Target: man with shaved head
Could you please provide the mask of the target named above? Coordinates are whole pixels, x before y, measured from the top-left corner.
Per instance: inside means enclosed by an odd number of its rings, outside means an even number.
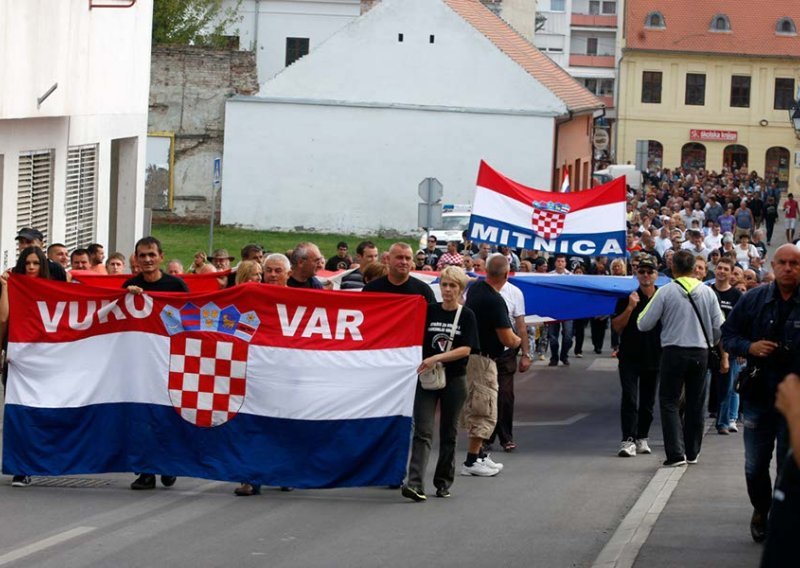
[[[788,449],[788,440],[785,422],[775,407],[775,398],[778,385],[786,375],[800,368],[800,296],[797,291],[800,284],[800,250],[792,244],[785,244],[778,248],[771,263],[775,279],[772,283],[754,288],[741,298],[722,327],[722,338],[725,350],[734,356],[747,358],[748,379],[739,388],[744,405],[745,476],[749,497],[754,509],[750,523],[751,536],[758,543],[767,538],[767,521],[772,501],[772,484],[770,476],[770,464],[774,447],[777,441],[776,457],[779,473]]]
[[[436,301],[432,290],[427,284],[415,278],[411,277],[410,272],[414,265],[413,252],[410,246],[405,243],[399,242],[392,245],[388,252],[389,257],[388,264],[388,274],[371,281],[364,286],[363,292],[380,292],[412,295],[416,294],[424,297],[427,303],[432,303]]]

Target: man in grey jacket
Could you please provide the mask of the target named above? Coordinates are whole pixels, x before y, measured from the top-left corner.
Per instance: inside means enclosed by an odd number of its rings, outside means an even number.
[[[639,316],[637,324],[640,331],[650,331],[660,320],[662,324],[661,338],[662,350],[660,369],[660,409],[666,456],[665,466],[681,466],[697,462],[701,447],[704,423],[704,409],[708,386],[706,379],[709,347],[716,346],[720,339],[723,316],[714,292],[692,276],[696,259],[689,250],[680,250],[673,255],[673,273],[676,280],[658,289],[649,303]],[[686,402],[683,427],[679,414],[679,403],[681,392],[685,388]]]

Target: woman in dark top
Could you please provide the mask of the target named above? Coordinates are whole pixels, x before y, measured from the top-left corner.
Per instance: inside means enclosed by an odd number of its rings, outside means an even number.
[[[0,329],[2,333],[1,342],[5,350],[7,346],[6,333],[9,312],[8,279],[10,273],[36,278],[50,279],[50,274],[47,259],[44,253],[39,247],[29,246],[22,250],[15,266],[0,277]],[[24,487],[30,485],[32,479],[27,475],[14,475],[12,479],[12,487]],[[8,368],[6,361],[3,365],[3,386],[5,387],[7,378]]]
[[[479,349],[477,323],[473,312],[467,308],[462,308],[451,350],[446,350],[461,296],[467,284],[467,277],[462,268],[450,265],[440,272],[440,287],[443,301],[439,304],[429,304],[423,350],[424,359],[416,372],[421,373],[434,367],[436,363],[444,363],[446,378],[446,386],[439,390],[425,390],[417,383],[413,417],[414,421],[413,443],[406,484],[401,487],[402,495],[417,502],[426,500],[423,480],[432,444],[436,406],[440,405],[440,423],[439,427],[440,449],[434,476],[437,497],[450,497],[449,487],[453,484],[455,473],[455,450],[457,434],[457,421],[467,396],[466,375],[467,360],[471,351]]]

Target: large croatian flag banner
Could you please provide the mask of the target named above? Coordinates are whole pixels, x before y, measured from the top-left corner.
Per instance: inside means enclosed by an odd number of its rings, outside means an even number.
[[[136,296],[125,292],[12,276],[10,286],[9,372],[4,420],[3,471],[10,474],[53,475],[131,471],[309,488],[400,484],[405,472],[426,308],[422,297],[304,290],[249,284],[207,294],[147,294]]]
[[[624,256],[626,252],[626,190],[624,177],[585,191],[565,193],[555,193],[528,188],[504,176],[482,161],[480,166],[469,229],[470,238],[474,241],[551,253],[586,256],[605,255],[609,257]]]

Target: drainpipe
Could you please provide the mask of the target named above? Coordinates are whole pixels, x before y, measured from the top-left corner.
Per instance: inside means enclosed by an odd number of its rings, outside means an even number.
[[[256,60],[258,60],[258,49],[259,41],[258,37],[259,29],[260,0],[255,0],[255,10],[253,32],[254,34],[253,49],[256,55]]]

